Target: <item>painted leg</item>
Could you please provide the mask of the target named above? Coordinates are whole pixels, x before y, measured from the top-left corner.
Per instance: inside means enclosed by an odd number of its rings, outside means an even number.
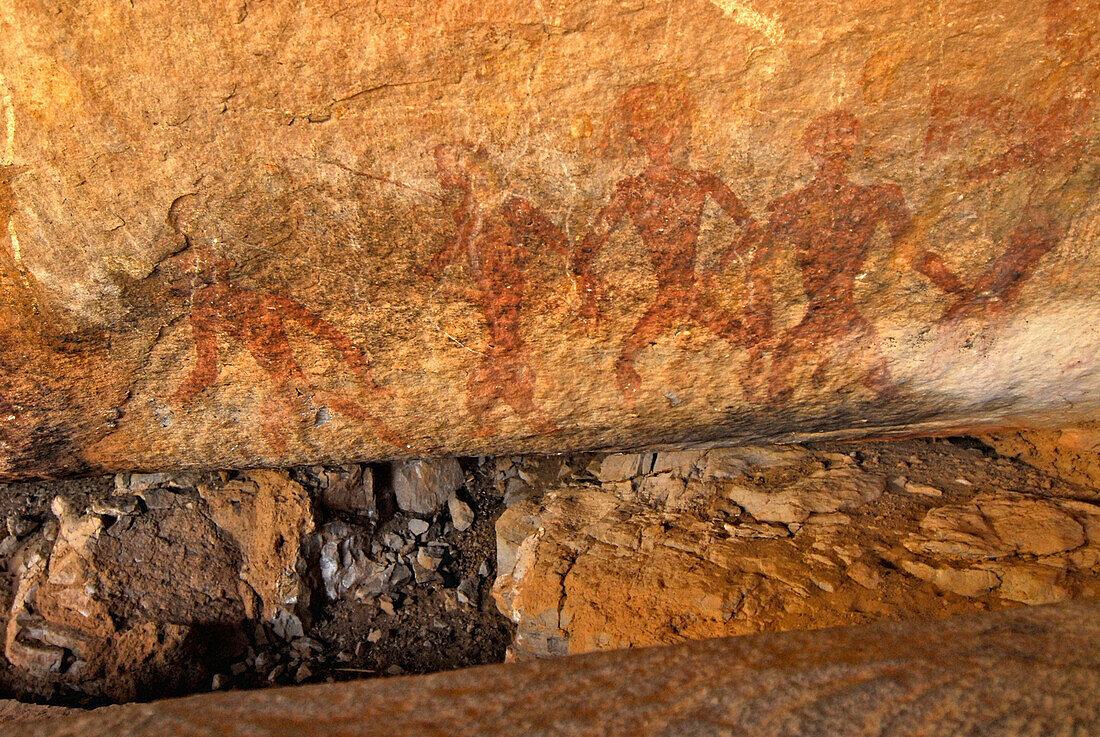
[[[518,415],[522,417],[531,424],[533,428],[541,434],[549,434],[557,431],[558,427],[540,411],[535,401],[535,374],[528,364],[525,356],[520,355],[514,358],[514,364],[510,367],[508,384],[504,395],[504,399]]]
[[[678,319],[688,311],[683,304],[685,296],[667,292],[658,294],[646,313],[638,321],[624,342],[620,355],[616,363],[616,377],[618,387],[624,398],[630,401],[641,385],[641,378],[634,366],[635,357],[643,349],[653,344],[658,337],[673,327]]]
[[[467,408],[476,426],[476,434],[480,437],[488,437],[497,433],[496,423],[491,418],[493,409],[500,403],[500,391],[498,371],[495,365],[496,356],[483,356],[475,369],[471,371],[467,384],[466,399]]]
[[[181,405],[189,404],[196,396],[215,382],[218,373],[217,352],[217,334],[213,327],[200,315],[191,314],[192,331],[195,343],[197,360],[194,368],[186,379],[171,396],[172,401]]]

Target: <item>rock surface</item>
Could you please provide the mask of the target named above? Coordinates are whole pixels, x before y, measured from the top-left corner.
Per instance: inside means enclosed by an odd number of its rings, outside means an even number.
[[[418,517],[394,508],[389,481],[374,489],[373,478],[395,478],[391,468],[355,464],[332,467],[184,474],[122,474],[97,480],[24,484],[1,490],[0,508],[6,512],[7,534],[0,538],[0,695],[67,705],[85,705],[215,690],[444,669],[503,660],[512,633],[490,597],[494,536],[492,524],[503,495],[460,474],[462,502],[450,488],[451,503]]]
[[[1097,100],[1100,45],[1097,0],[927,0],[912,3],[719,0],[459,3],[442,10],[432,1],[201,4],[27,1],[0,12],[0,479],[104,471],[234,468],[434,455],[548,451],[984,427],[1039,427],[1095,419],[1100,408]]]
[[[1056,430],[1008,432],[982,436],[982,441],[987,443],[1001,455],[1018,458],[1051,474],[1082,485],[1100,488],[1100,425],[1092,423],[1085,425]]]
[[[905,622],[797,633],[771,634],[477,669],[415,678],[303,687],[262,693],[239,692],[128,706],[26,727],[25,735],[56,737],[113,734],[165,737],[209,735],[425,735],[592,735],[641,737],[663,735],[730,734],[868,737],[875,735],[979,734],[994,737],[1039,734],[1057,737],[1097,733],[1100,728],[1100,702],[1090,696],[1100,691],[1100,609],[1094,601],[929,622]]]
[[[402,462],[393,464],[393,488],[398,508],[411,514],[430,515],[449,503],[456,491],[465,481],[464,473],[456,458],[421,459]]]
[[[78,710],[55,706],[45,706],[4,699],[0,699],[0,723],[6,726],[34,722],[40,722],[64,716],[68,716],[82,713]]]
[[[1100,492],[1042,474],[998,456],[951,443],[901,442],[808,447],[750,447],[674,453],[619,454],[591,459],[585,472],[548,479],[517,498],[498,520],[498,577],[493,590],[502,611],[518,625],[510,655],[520,659],[768,631],[815,628],[885,619],[929,617],[1100,596]]]
[[[159,690],[194,689],[190,662],[208,643],[227,652],[238,646],[231,633],[247,620],[272,622],[279,630],[296,621],[297,635],[310,598],[296,571],[301,537],[313,529],[312,502],[301,486],[280,471],[254,471],[232,480],[216,476],[203,480],[169,477],[119,479],[117,495],[82,509],[63,496],[54,498],[51,517],[40,531],[26,536],[12,553],[10,567],[14,577],[13,597],[6,619],[4,655],[10,663],[38,681],[66,686],[72,691],[119,700],[135,699],[147,684],[157,684]]]

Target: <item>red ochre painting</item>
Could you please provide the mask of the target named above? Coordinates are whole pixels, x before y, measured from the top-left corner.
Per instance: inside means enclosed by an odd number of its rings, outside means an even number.
[[[0,172],[0,331],[7,347],[44,335],[34,351],[66,351],[68,366],[80,366],[78,342],[93,333],[100,342],[87,366],[121,357],[106,420],[82,420],[74,447],[141,434],[133,419],[174,413],[186,426],[229,399],[254,395],[261,448],[249,445],[253,457],[299,455],[319,437],[361,424],[371,433],[365,453],[451,447],[460,436],[473,450],[501,438],[525,440],[602,432],[626,422],[645,437],[646,412],[666,412],[687,396],[697,411],[774,418],[782,408],[915,405],[922,364],[946,376],[965,359],[955,345],[924,357],[976,325],[1000,341],[1053,285],[1070,281],[1078,304],[1091,294],[1081,275],[1093,248],[1080,222],[1097,196],[1098,0],[1046,0],[1014,61],[1025,72],[988,74],[938,25],[906,39],[878,28],[869,43],[852,45],[835,77],[793,28],[767,18],[709,2],[681,20],[697,30],[712,22],[764,40],[774,71],[721,71],[673,54],[656,65],[604,59],[607,75],[540,83],[545,99],[510,80],[483,82],[493,93],[479,98],[480,71],[449,83],[466,96],[440,92],[433,77],[363,89],[319,111],[290,111],[273,138],[242,142],[241,170],[162,176],[172,187],[138,218],[112,214],[141,194],[118,195],[62,235],[95,234],[83,272],[48,244],[55,221],[99,191],[63,189],[88,172],[59,174],[66,162],[28,163],[20,152],[36,141],[21,86],[4,93],[6,146]],[[263,254],[240,258],[250,225],[240,196],[265,212],[297,206],[308,226]],[[398,318],[387,324],[341,299],[352,282]],[[426,387],[431,411],[446,414],[447,430],[435,439],[418,419],[418,387]],[[458,314],[464,340],[440,340],[436,320]],[[64,411],[45,401],[36,404],[49,426],[66,426]],[[696,49],[688,35],[671,41],[695,53],[749,54],[745,48]],[[710,385],[697,392],[691,366],[697,354]],[[13,417],[36,403],[3,398]],[[277,169],[287,184],[277,193],[263,176]],[[900,69],[916,82],[904,90],[888,78]],[[212,202],[209,228],[191,222]],[[605,132],[609,147],[589,141],[593,128]],[[153,431],[176,439],[181,431],[163,423]],[[382,121],[409,134],[396,144]],[[325,272],[324,297],[307,296]],[[588,69],[574,48],[569,69]],[[183,117],[171,135],[192,135]],[[1011,37],[994,23],[982,31]],[[909,23],[921,15],[898,7]]]

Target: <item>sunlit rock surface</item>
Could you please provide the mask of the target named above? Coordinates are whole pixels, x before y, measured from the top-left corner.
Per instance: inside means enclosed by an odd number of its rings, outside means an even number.
[[[0,17],[0,479],[109,470],[218,468],[441,454],[471,455],[719,440],[759,441],[835,432],[857,435],[1060,424],[1097,416],[1098,318],[1097,4],[1095,0],[958,0],[906,3],[745,0],[448,3],[418,2],[273,4],[93,1],[79,4],[9,3]]]
[[[875,442],[814,448],[776,446],[598,456],[585,472],[535,484],[514,500],[497,522],[498,576],[493,590],[500,609],[518,625],[510,656],[523,659],[771,631],[800,630],[889,619],[929,618],[1100,596],[1100,492],[1032,469],[1007,458],[954,443]]]

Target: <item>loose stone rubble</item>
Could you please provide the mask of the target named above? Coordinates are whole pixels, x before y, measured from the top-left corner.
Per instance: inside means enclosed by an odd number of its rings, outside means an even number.
[[[537,493],[515,495],[497,524],[499,574],[493,590],[502,610],[518,625],[511,655],[520,659],[766,631],[814,628],[889,618],[936,616],[1100,596],[1100,493],[979,450],[949,443],[906,443],[742,448],[600,456],[566,470]]]
[[[421,466],[447,472],[420,474],[415,484],[405,486],[416,497],[417,518],[395,508],[393,486],[375,484],[376,473],[399,478],[399,470],[361,465],[211,474],[120,474],[97,494],[54,496],[45,515],[11,513],[0,546],[0,567],[6,564],[12,584],[9,598],[5,590],[4,658],[14,671],[12,690],[25,697],[123,701],[178,692],[349,677],[370,672],[413,672],[501,658],[509,634],[487,595],[493,557],[491,520],[485,516],[476,528],[473,505],[488,509],[500,499],[477,494],[455,459],[422,462]],[[419,653],[412,643],[439,641],[435,653]],[[451,509],[458,511],[460,525],[451,522]]]
[[[83,705],[166,694],[428,671],[504,659],[507,646],[516,659],[761,632],[974,612],[1100,596],[1100,491],[1035,467],[974,440],[689,449],[665,452],[456,459],[224,473],[119,475],[84,493],[41,485],[39,508],[8,506],[0,554],[12,584],[0,597],[6,617],[0,687],[23,697]]]

